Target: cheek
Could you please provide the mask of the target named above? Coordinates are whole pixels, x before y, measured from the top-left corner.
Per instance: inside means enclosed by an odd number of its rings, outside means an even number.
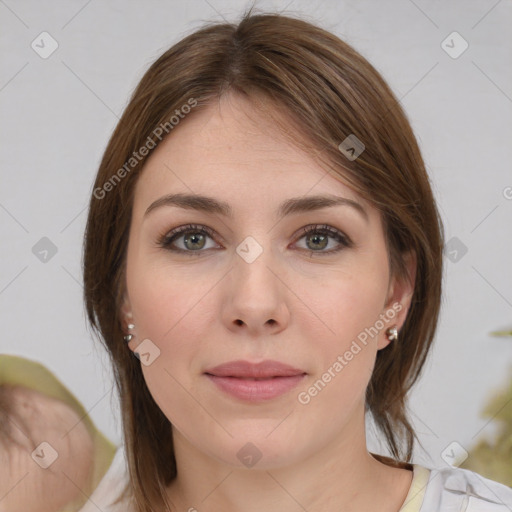
[[[181,431],[187,431],[187,424],[191,419],[191,414],[194,418],[193,424],[199,420],[196,417],[198,413],[197,403],[192,398],[189,383],[185,375],[176,373],[164,356],[160,356],[149,366],[142,365],[142,372],[149,391],[154,400],[160,409],[170,422]]]
[[[316,342],[308,347],[310,352],[316,360],[316,371],[302,388],[298,390],[297,400],[307,416],[309,421],[321,423],[325,422],[327,417],[332,424],[338,426],[345,423],[364,402],[366,390],[374,368],[378,337],[383,335],[381,331],[375,331],[375,325],[381,314],[387,287],[387,283],[375,281],[353,279],[329,287],[323,298],[318,298],[315,311],[319,311],[318,315],[324,322],[316,334],[311,328],[308,332],[308,339]]]
[[[331,340],[329,344],[334,349],[341,349],[367,328],[373,326],[383,311],[388,284],[387,275],[382,269],[374,272],[368,272],[367,267],[364,272],[353,271],[340,274],[333,273],[329,280],[325,280],[322,286],[310,287],[301,294],[301,298],[311,311],[307,316],[315,321],[309,325],[318,325],[317,339]]]
[[[203,301],[212,286],[208,279],[200,279],[188,269],[160,267],[151,263],[145,264],[134,261],[132,265],[128,267],[127,284],[137,335],[140,339],[149,338],[162,343],[171,338],[175,339],[178,332],[180,339],[191,339],[200,326],[200,317],[199,313],[203,307]],[[184,329],[192,331],[185,334]]]
[[[189,415],[194,406],[191,396],[195,395],[193,374],[198,369],[197,355],[202,352],[202,345],[206,339],[205,334],[211,325],[211,320],[204,315],[204,298],[211,286],[203,280],[195,279],[183,272],[169,269],[157,268],[153,265],[132,265],[127,274],[127,283],[138,342],[148,339],[155,345],[158,356],[147,366],[142,363],[141,368],[148,388],[155,401],[173,424],[180,428],[180,422]],[[138,343],[133,346],[138,348]]]
[[[325,404],[330,404],[328,408],[333,417],[337,417],[337,421],[343,421],[344,415],[364,399],[364,394],[373,370],[377,349],[378,336],[383,336],[381,328],[376,330],[375,326],[383,312],[387,289],[388,277],[384,267],[376,265],[371,273],[367,270],[372,267],[366,265],[364,272],[355,270],[336,275],[324,284],[323,293],[312,287],[303,298],[315,313],[306,315],[309,319],[302,327],[309,340],[315,340],[314,345],[310,344],[309,349],[317,362],[316,367],[317,371],[301,390],[303,394],[298,397],[300,403],[307,406],[307,410],[318,415],[325,415]]]

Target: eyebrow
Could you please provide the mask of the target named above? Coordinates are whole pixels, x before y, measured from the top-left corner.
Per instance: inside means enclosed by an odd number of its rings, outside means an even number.
[[[145,216],[156,209],[165,206],[173,206],[185,209],[191,209],[213,214],[218,214],[229,218],[233,218],[233,210],[229,204],[211,197],[202,195],[177,193],[164,196],[156,200],[146,209]],[[326,195],[316,195],[291,198],[283,202],[278,209],[278,217],[282,218],[289,215],[317,210],[329,207],[340,206],[348,206],[354,208],[368,223],[369,219],[368,214],[361,204],[353,200],[338,196],[328,194]]]

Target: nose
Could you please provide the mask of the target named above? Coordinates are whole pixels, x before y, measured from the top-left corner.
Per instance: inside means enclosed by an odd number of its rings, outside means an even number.
[[[223,305],[222,317],[229,330],[239,333],[245,331],[252,336],[276,334],[286,328],[289,322],[290,314],[287,301],[292,293],[286,284],[284,276],[271,256],[271,251],[264,251],[255,260],[249,263],[237,254],[233,268],[226,277],[225,298]]]

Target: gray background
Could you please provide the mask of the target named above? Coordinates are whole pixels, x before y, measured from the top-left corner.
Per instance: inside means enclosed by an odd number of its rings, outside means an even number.
[[[19,354],[41,362],[54,372],[83,403],[96,425],[116,443],[120,442],[120,422],[107,359],[86,328],[82,302],[81,251],[88,202],[94,177],[107,141],[143,72],[164,50],[208,20],[223,18],[235,22],[248,3],[224,0],[158,1],[53,1],[49,2],[2,0],[0,4],[0,44],[1,186],[0,190],[1,268],[0,278],[1,352]],[[480,437],[493,435],[494,425],[478,415],[489,397],[509,380],[512,369],[512,339],[489,337],[491,330],[512,326],[512,274],[511,269],[512,171],[512,84],[511,1],[338,1],[258,1],[257,8],[304,15],[349,42],[383,74],[404,106],[423,151],[445,226],[453,261],[447,259],[443,308],[435,346],[420,382],[410,396],[411,417],[428,455],[417,449],[414,462],[446,467],[442,452],[454,440],[468,450]],[[455,59],[442,48],[443,41],[456,30],[470,46]],[[42,58],[30,45],[50,49],[47,31],[59,46],[48,58]],[[58,252],[38,253],[48,242],[39,242],[44,236],[51,240]],[[462,48],[461,41],[448,39],[452,54]],[[376,443],[370,430],[370,449]]]

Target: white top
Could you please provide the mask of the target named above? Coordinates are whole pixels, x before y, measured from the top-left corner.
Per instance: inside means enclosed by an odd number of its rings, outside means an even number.
[[[512,512],[512,488],[485,478],[479,474],[465,469],[450,467],[442,469],[429,469],[417,464],[413,464],[413,480],[407,496],[399,512]],[[111,505],[118,497],[128,481],[128,474],[124,451],[124,447],[119,447],[109,469],[87,503],[79,512],[98,512],[98,508],[103,512],[132,512],[133,508],[125,502],[115,506]]]

